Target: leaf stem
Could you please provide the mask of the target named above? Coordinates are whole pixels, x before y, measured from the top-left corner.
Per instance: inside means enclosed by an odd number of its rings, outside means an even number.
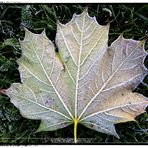
[[[77,143],[77,131],[78,119],[74,119],[74,143]]]

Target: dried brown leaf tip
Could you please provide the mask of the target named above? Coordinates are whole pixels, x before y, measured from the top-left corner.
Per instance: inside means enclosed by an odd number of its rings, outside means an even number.
[[[6,89],[0,89],[0,94],[5,94],[6,93]]]

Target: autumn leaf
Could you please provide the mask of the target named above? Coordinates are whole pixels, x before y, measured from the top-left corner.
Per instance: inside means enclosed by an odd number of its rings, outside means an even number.
[[[90,17],[86,10],[82,14],[78,15],[74,14],[72,20],[68,23],[64,25],[60,23],[57,24],[56,44],[59,50],[59,55],[56,54],[54,45],[47,37],[44,30],[41,34],[35,34],[25,29],[25,36],[24,40],[20,42],[22,50],[22,56],[18,61],[21,78],[21,83],[13,83],[10,88],[6,90],[6,94],[11,98],[11,102],[19,109],[22,116],[31,119],[37,119],[42,121],[37,131],[50,131],[62,128],[74,123],[74,141],[77,142],[77,124],[81,124],[96,131],[112,135],[118,137],[114,125],[121,122],[134,121],[136,116],[144,112],[146,107],[148,104],[148,99],[142,95],[137,93],[133,93],[132,91],[144,78],[147,72],[146,68],[144,66],[144,60],[147,54],[144,50],[145,41],[136,41],[132,39],[125,39],[121,34],[108,48],[108,42],[109,24],[102,26],[98,24],[95,17]]]

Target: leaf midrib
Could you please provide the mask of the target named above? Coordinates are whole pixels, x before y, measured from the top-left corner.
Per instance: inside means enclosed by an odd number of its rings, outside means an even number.
[[[22,98],[36,104],[39,106],[48,110],[56,113],[70,120],[71,120],[69,117],[58,111],[54,110],[39,103],[28,98],[15,94],[16,93],[10,93],[13,94],[15,96]]]
[[[81,113],[78,119],[80,119],[84,113],[90,105],[96,98],[103,90],[108,83],[116,73],[122,65],[133,53],[138,47],[138,45],[134,48],[136,49],[132,49],[134,50],[121,62],[117,68],[108,79],[101,88],[98,92],[88,103]],[[115,53],[114,52],[114,54],[115,54]]]
[[[73,120],[73,116],[65,104],[61,97],[59,93],[50,79],[41,61],[36,51],[35,50],[34,44],[33,43],[31,39],[32,48],[33,46],[33,51],[35,54],[39,62],[39,63],[41,66],[47,78],[47,79],[52,86],[58,97],[61,102],[68,113]]]
[[[75,101],[75,119],[77,119],[77,111],[78,109],[77,110],[78,98],[78,93],[79,79],[80,73],[81,61],[81,57],[83,45],[83,36],[84,32],[83,29],[84,31],[85,19],[86,15],[84,15],[83,18],[83,22],[81,34],[80,49],[78,60],[77,77],[76,75],[76,86]]]

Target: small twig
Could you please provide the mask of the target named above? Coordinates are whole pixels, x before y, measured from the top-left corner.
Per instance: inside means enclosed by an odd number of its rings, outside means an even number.
[[[6,93],[6,89],[0,89],[0,94],[5,94]]]

